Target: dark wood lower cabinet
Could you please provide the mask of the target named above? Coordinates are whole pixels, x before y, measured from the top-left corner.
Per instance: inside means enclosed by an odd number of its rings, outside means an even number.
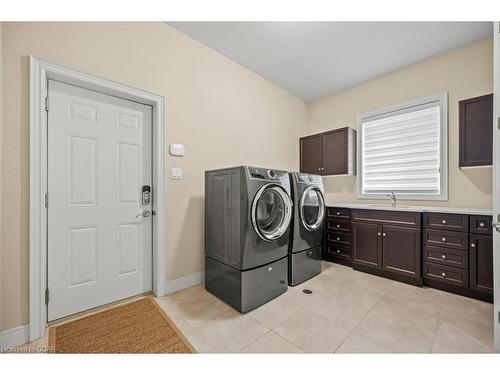
[[[470,289],[480,292],[491,294],[493,293],[493,251],[492,236],[486,235],[471,235],[470,238],[469,263],[470,283],[469,285]]]
[[[493,248],[491,230],[491,216],[482,216],[441,213],[423,213],[358,209],[329,208],[329,215],[325,233],[325,242],[324,259],[350,265],[356,270],[419,286],[426,285],[430,287],[490,302],[493,302]],[[351,222],[346,221],[351,218]]]
[[[381,234],[382,230],[382,225],[369,223],[352,223],[353,251],[352,263],[380,270],[382,269],[382,238]]]
[[[395,273],[410,277],[417,278],[421,278],[421,230],[388,225],[383,225],[382,239],[383,247],[382,257],[383,261],[383,270],[389,272]]]

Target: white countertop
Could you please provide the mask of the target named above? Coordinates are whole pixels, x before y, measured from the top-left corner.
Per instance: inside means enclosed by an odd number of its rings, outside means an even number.
[[[339,203],[327,202],[326,207],[333,207],[357,209],[366,209],[379,210],[398,211],[421,212],[450,213],[455,214],[484,215],[492,215],[492,209],[476,208],[439,207],[435,206],[413,206],[401,204],[402,205],[397,204],[394,208],[391,204],[378,204],[356,203]]]

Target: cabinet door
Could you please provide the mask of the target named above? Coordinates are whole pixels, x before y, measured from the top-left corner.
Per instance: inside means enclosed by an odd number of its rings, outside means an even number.
[[[325,175],[348,174],[347,167],[348,162],[347,155],[347,149],[348,145],[347,136],[347,128],[336,130],[324,133],[323,140],[323,174]]]
[[[492,236],[484,235],[471,235],[470,238],[469,258],[470,266],[470,289],[488,293],[493,293],[493,257]]]
[[[381,233],[382,229],[382,225],[369,223],[352,223],[353,253],[353,263],[381,270],[382,268],[382,253],[381,249],[382,239]]]
[[[322,170],[322,139],[323,135],[321,134],[300,138],[300,171],[304,173],[321,174]]]
[[[390,272],[395,273],[409,277],[420,278],[421,274],[420,268],[421,262],[421,249],[420,230],[387,225],[383,225],[382,235],[383,251],[383,270]]]
[[[459,103],[459,167],[488,165],[492,165],[493,111],[493,94],[486,95],[461,101]]]

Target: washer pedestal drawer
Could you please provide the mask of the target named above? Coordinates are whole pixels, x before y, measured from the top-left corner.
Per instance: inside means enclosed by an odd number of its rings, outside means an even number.
[[[287,272],[288,256],[284,258],[257,268],[245,271],[240,271],[208,257],[205,257],[205,286],[206,290],[237,310],[244,313],[254,309],[282,294],[287,290]]]

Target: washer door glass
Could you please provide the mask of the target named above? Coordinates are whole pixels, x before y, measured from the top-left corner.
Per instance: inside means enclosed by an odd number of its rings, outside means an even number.
[[[281,237],[287,231],[291,218],[291,201],[288,195],[284,189],[277,185],[266,185],[258,191],[254,199],[252,211],[252,220],[257,234],[263,239],[269,241],[275,240]]]
[[[325,208],[324,207],[324,201],[323,196],[320,190],[317,187],[311,186],[304,191],[301,198],[300,205],[301,220],[304,227],[310,231],[316,230],[319,226],[320,227],[323,221]]]

